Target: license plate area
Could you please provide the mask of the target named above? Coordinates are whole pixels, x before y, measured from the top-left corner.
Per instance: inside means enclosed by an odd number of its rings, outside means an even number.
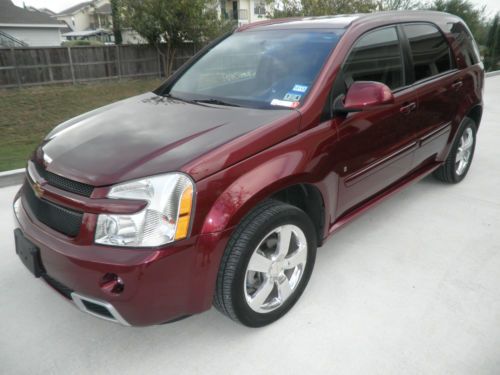
[[[16,253],[20,258],[23,263],[33,275],[37,278],[41,277],[45,272],[41,260],[40,254],[40,250],[30,241],[25,237],[20,229],[16,229],[14,232],[15,240]]]

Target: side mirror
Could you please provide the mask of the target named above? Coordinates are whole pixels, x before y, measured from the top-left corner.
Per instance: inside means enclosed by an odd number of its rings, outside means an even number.
[[[379,82],[365,81],[357,81],[352,84],[345,96],[343,95],[336,98],[333,104],[333,112],[342,113],[358,112],[377,107],[394,103],[394,97],[390,88],[384,84]]]

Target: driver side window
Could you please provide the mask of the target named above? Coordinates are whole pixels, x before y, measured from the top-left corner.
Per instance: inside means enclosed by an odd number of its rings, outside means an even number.
[[[404,86],[404,69],[402,53],[397,31],[395,27],[389,27],[377,30],[364,34],[355,44],[344,64],[343,69],[343,77],[347,88],[355,81],[374,81],[383,83],[393,90],[398,88]]]

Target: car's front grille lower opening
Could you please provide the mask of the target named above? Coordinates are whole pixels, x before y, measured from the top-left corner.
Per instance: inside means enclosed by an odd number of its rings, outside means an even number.
[[[87,310],[93,313],[104,317],[109,319],[113,319],[114,321],[114,317],[106,307],[102,305],[86,300],[82,300],[82,302]]]
[[[23,191],[23,203],[27,204],[28,207],[37,220],[55,230],[70,237],[75,237],[78,235],[83,218],[83,213],[64,208],[42,198],[38,198],[29,184],[25,184]]]
[[[71,297],[78,308],[84,312],[88,313],[92,315],[100,318],[127,326],[131,325],[123,318],[112,304],[108,302],[99,300],[81,295],[75,292],[71,293]]]

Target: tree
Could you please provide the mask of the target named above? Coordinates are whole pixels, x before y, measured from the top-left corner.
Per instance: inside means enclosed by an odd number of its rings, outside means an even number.
[[[301,0],[283,0],[278,3],[278,2],[272,0],[268,0],[268,4],[272,5],[273,9],[269,16],[273,18],[283,18],[292,17],[303,16]]]
[[[494,18],[489,28],[488,35],[486,43],[487,51],[487,55],[485,58],[485,66],[486,70],[495,70],[496,66],[498,62],[498,58],[500,55],[500,46],[499,39],[500,35],[499,18],[499,14],[497,13]]]
[[[464,20],[470,29],[476,40],[480,43],[484,43],[485,27],[484,17],[485,13],[485,6],[481,7],[476,7],[468,0],[435,0],[433,6],[432,4],[431,9],[445,12],[459,16]]]
[[[119,45],[122,44],[121,22],[120,5],[120,0],[110,0],[112,16],[113,29],[115,44]]]
[[[122,0],[124,17],[127,24],[153,45],[166,57],[165,73],[168,77],[172,72],[177,51],[187,42],[197,44],[203,43],[229,28],[228,23],[220,20],[219,14],[220,10],[220,2],[215,0]]]
[[[273,17],[278,18],[298,16],[318,16],[342,14],[355,13],[364,13],[373,11],[377,9],[377,4],[376,0],[282,0],[278,2],[268,1],[274,4]]]
[[[379,2],[378,9],[382,11],[397,10],[411,10],[423,7],[423,2],[416,0],[380,0]]]

